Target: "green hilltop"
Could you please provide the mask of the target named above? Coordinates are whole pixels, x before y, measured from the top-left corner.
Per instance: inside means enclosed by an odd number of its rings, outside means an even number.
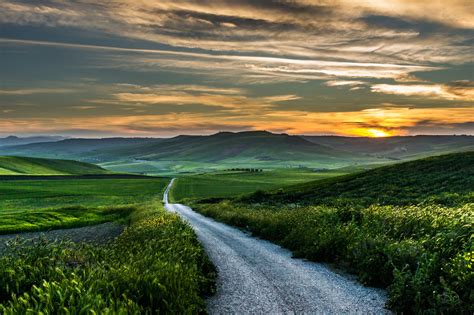
[[[430,200],[442,203],[455,202],[466,198],[474,202],[474,152],[462,152],[426,158],[382,167],[359,173],[301,184],[270,192],[258,192],[252,195],[244,197],[245,201],[279,203],[326,204],[347,203],[364,205],[377,204],[406,205]]]
[[[106,174],[108,171],[96,165],[87,163],[69,160],[46,159],[40,158],[21,157],[11,156],[0,156],[0,175],[76,175],[99,174]]]

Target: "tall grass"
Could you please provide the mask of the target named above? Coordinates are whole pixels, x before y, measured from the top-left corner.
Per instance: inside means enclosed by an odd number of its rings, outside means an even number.
[[[224,222],[249,230],[254,234],[280,244],[292,250],[296,256],[303,257],[313,260],[336,263],[357,274],[362,282],[371,285],[388,287],[390,308],[398,312],[417,313],[474,314],[474,203],[450,207],[433,204],[414,206],[384,206],[374,205],[366,208],[350,207],[309,206],[298,208],[283,205],[276,207],[240,204],[225,201],[217,204],[197,204],[194,208],[203,214]]]
[[[215,272],[191,228],[176,215],[165,212],[160,204],[156,203],[147,207],[143,207],[131,215],[129,227],[115,240],[105,246],[97,246],[67,242],[50,243],[45,240],[38,240],[32,244],[17,240],[10,247],[7,254],[0,258],[0,314],[13,314],[39,313],[48,314],[146,314],[169,313],[205,313],[204,296],[212,291]]]

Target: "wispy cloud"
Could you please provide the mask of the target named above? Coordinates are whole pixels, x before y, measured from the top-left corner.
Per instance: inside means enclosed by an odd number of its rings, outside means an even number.
[[[24,95],[43,94],[57,94],[72,93],[77,91],[73,89],[51,88],[23,88],[21,89],[1,89],[0,91],[0,95],[7,96],[20,96]]]
[[[102,99],[89,100],[89,102],[101,104],[112,104],[126,106],[133,108],[137,107],[161,105],[172,105],[176,106],[185,105],[209,106],[218,108],[228,111],[241,111],[239,112],[259,111],[272,108],[278,103],[298,100],[301,98],[296,95],[279,95],[260,97],[254,97],[247,95],[245,90],[234,88],[221,88],[197,85],[166,85],[142,86],[127,84],[118,84],[116,90],[121,90],[125,89],[127,91],[116,92],[112,93],[111,97]]]
[[[418,96],[451,100],[474,101],[474,82],[466,81],[456,81],[449,84],[418,84],[408,85],[380,84],[372,85],[371,89],[373,92],[409,96]]]
[[[225,116],[217,119],[218,115],[214,112],[210,113],[191,113],[182,114],[172,113],[157,115],[97,116],[91,117],[61,117],[41,118],[34,120],[0,118],[3,133],[9,133],[21,130],[25,133],[55,133],[66,128],[80,130],[93,130],[98,134],[147,135],[174,135],[191,131],[195,133],[210,133],[222,130],[243,130],[248,129],[277,131],[295,134],[339,134],[357,136],[374,136],[376,131],[390,135],[401,135],[415,133],[422,129],[426,132],[438,128],[444,133],[451,134],[455,131],[466,130],[473,126],[474,108],[446,108],[428,109],[406,108],[375,108],[361,111],[314,113],[303,111],[280,110],[260,112],[260,115],[242,116],[238,114]]]

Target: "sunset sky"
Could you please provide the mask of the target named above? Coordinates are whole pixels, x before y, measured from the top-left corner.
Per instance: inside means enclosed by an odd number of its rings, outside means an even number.
[[[433,134],[474,134],[474,2],[470,0],[390,0],[278,0],[221,0],[217,1],[143,0],[73,1],[62,0],[26,1],[0,0],[0,135],[24,135],[43,134],[88,137],[121,136],[147,136],[166,137],[181,134],[210,134],[218,131],[265,130],[295,134],[329,134],[377,137],[395,135]]]

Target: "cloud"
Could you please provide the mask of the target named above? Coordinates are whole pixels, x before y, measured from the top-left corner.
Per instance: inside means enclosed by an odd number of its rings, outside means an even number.
[[[138,107],[143,107],[165,105],[172,105],[176,106],[185,105],[194,105],[215,107],[228,111],[260,111],[264,109],[271,109],[278,103],[292,101],[301,99],[299,96],[290,94],[288,95],[278,95],[259,97],[248,96],[245,90],[234,88],[222,88],[198,85],[165,85],[143,86],[128,84],[117,84],[114,90],[122,90],[119,92],[113,92],[110,98],[89,100],[89,102],[101,104],[111,104],[127,106],[134,110]]]
[[[77,91],[73,89],[51,88],[23,88],[21,89],[1,89],[0,92],[0,96],[21,96],[25,95],[42,94],[56,94],[73,93]]]
[[[357,87],[361,85],[366,85],[367,83],[368,82],[361,81],[357,81],[339,80],[333,80],[325,82],[325,85],[331,87]]]
[[[423,1],[396,0],[389,3],[381,1],[318,0],[264,1],[232,0],[210,1],[170,1],[119,0],[96,3],[89,1],[61,1],[57,0],[26,2],[9,1],[0,2],[0,23],[27,25],[43,25],[51,27],[73,27],[97,31],[108,34],[178,47],[195,48],[217,52],[232,52],[312,58],[323,58],[394,63],[402,61],[413,62],[436,62],[463,63],[472,52],[466,41],[470,38],[468,34],[453,33],[452,28],[474,28],[472,8],[469,1],[447,0],[433,2]],[[406,26],[406,20],[434,22],[449,26],[431,31],[415,23]],[[390,24],[375,24],[368,19],[371,15],[384,15],[398,22]]]
[[[317,113],[294,110],[277,110],[253,112],[249,113],[241,112],[233,112],[229,115],[222,116],[219,112],[197,113],[188,112],[178,113],[130,115],[125,116],[109,115],[103,115],[91,117],[54,117],[30,119],[10,119],[0,118],[3,133],[14,133],[20,130],[25,133],[57,133],[61,130],[93,130],[103,134],[113,134],[143,136],[172,136],[190,131],[197,134],[202,133],[211,133],[223,130],[266,130],[296,134],[334,134],[356,136],[399,135],[423,133],[451,134],[458,130],[464,133],[473,133],[474,118],[474,108],[404,108],[376,108],[358,111],[342,112],[325,112]]]
[[[383,84],[376,84],[371,86],[372,92],[390,94],[409,96],[417,96],[450,100],[474,101],[474,82],[466,81],[455,81],[448,84],[422,84],[405,85]]]

